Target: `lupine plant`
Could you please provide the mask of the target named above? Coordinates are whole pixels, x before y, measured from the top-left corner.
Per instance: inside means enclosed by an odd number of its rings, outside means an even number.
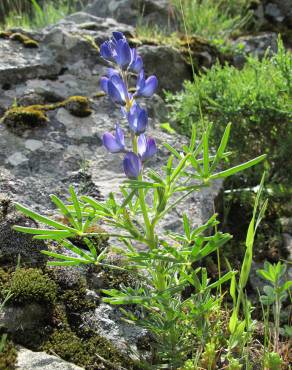
[[[63,216],[64,222],[43,216],[17,203],[17,209],[47,227],[38,229],[15,226],[18,231],[33,234],[35,239],[48,239],[56,241],[71,253],[64,253],[50,250],[42,252],[50,257],[50,265],[67,265],[94,264],[100,267],[136,271],[137,281],[129,287],[122,283],[119,289],[104,290],[104,301],[114,305],[125,305],[123,311],[128,320],[144,327],[153,335],[151,364],[160,367],[175,369],[192,357],[198,342],[203,346],[210,327],[210,316],[222,298],[212,293],[237,273],[232,270],[213,282],[208,277],[206,268],[201,266],[202,259],[221,248],[232,237],[217,230],[217,214],[213,215],[204,225],[195,228],[187,213],[182,216],[182,232],[164,232],[161,223],[164,217],[179,204],[191,196],[193,192],[209,185],[215,180],[222,179],[255,165],[266,157],[261,156],[231,168],[222,169],[230,153],[226,152],[231,125],[227,125],[218,149],[213,153],[209,148],[209,139],[212,126],[203,122],[202,134],[199,138],[194,124],[190,143],[178,149],[168,144],[164,144],[170,155],[159,171],[147,167],[147,162],[157,152],[157,145],[154,139],[145,135],[148,124],[148,115],[138,99],[151,98],[159,84],[155,76],[145,77],[142,58],[129,44],[122,33],[114,32],[112,38],[101,45],[100,54],[109,65],[107,76],[102,77],[100,83],[102,89],[121,112],[121,122],[115,124],[114,132],[103,134],[103,144],[110,153],[122,153],[124,170],[126,178],[120,188],[121,192],[119,198],[113,193],[103,202],[78,194],[76,189],[69,187],[70,195],[67,204],[53,194],[51,199]],[[116,245],[110,245],[100,252],[94,243],[94,238],[102,234],[95,229],[101,220],[107,235],[115,240]],[[111,263],[107,255],[110,248],[123,256],[124,265],[118,266]],[[87,249],[74,244],[75,237],[83,239]],[[128,305],[137,305],[136,311],[128,310]]]

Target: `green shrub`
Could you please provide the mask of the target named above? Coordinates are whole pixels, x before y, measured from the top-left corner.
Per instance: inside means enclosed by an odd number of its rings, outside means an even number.
[[[218,64],[206,72],[198,75],[194,82],[186,82],[184,91],[175,95],[167,94],[167,100],[172,108],[172,118],[181,133],[191,134],[191,125],[200,119],[201,113],[205,119],[214,122],[212,135],[214,143],[218,144],[227,122],[233,122],[229,144],[229,148],[235,152],[237,161],[241,161],[263,153],[267,153],[270,179],[281,181],[291,179],[292,171],[287,170],[292,168],[292,157],[290,151],[292,140],[292,128],[291,124],[292,112],[291,108],[292,74],[292,58],[290,53],[285,51],[281,39],[278,43],[278,53],[270,58],[267,56],[261,61],[250,56],[243,68],[239,70],[232,66],[226,65],[222,67]]]
[[[44,274],[41,270],[29,268],[30,269],[18,268],[12,275],[12,276],[9,288],[11,292],[12,296],[11,301],[18,304],[36,302],[48,304],[52,303],[55,301],[57,293],[57,287],[54,281],[50,279],[48,275]]]

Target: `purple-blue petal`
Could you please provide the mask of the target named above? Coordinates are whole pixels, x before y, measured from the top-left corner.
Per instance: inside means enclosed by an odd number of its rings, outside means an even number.
[[[121,149],[123,149],[124,151],[125,145],[124,134],[122,130],[119,125],[120,124],[116,124],[115,138],[117,143],[120,145]]]
[[[147,144],[146,136],[143,134],[141,134],[138,138],[137,142],[138,152],[141,158],[142,158],[145,152],[146,152]]]
[[[149,159],[156,154],[157,150],[156,142],[155,142],[154,138],[148,138],[147,141],[146,150],[143,156],[142,155],[142,160],[145,161]]]
[[[137,91],[142,90],[144,88],[145,84],[145,77],[144,70],[142,69],[139,74],[137,80],[137,85],[136,83],[137,89]]]
[[[119,39],[116,46],[116,52],[117,54],[115,58],[116,62],[119,66],[123,68],[127,68],[131,61],[131,50],[128,43],[125,39]]]
[[[104,59],[109,60],[112,58],[112,52],[110,47],[109,42],[105,41],[107,42],[102,43],[102,45],[100,47],[100,54]]]
[[[140,159],[136,154],[132,152],[128,152],[125,156],[123,162],[124,171],[127,177],[131,179],[137,179],[140,173],[142,168],[142,164]]]
[[[147,127],[148,121],[148,115],[146,110],[141,108],[137,103],[134,103],[128,114],[128,122],[131,130],[137,135],[144,133]]]
[[[103,135],[103,144],[108,151],[112,153],[116,153],[120,152],[125,148],[122,148],[118,142],[117,142],[115,137],[110,133],[109,134],[108,132]]]
[[[137,56],[135,63],[134,63],[132,68],[134,72],[138,73],[142,70],[143,66],[143,61],[141,56]]]
[[[119,104],[124,105],[125,103],[121,95],[119,90],[118,89],[110,79],[108,82],[108,94],[111,100],[115,103]]]
[[[145,85],[144,87],[140,92],[140,94],[144,97],[151,97],[155,92],[158,86],[158,81],[156,77],[157,76],[151,76],[145,81]]]
[[[121,39],[124,39],[125,37],[123,33],[118,31],[114,31],[112,34],[114,40],[117,41]]]
[[[139,136],[138,141],[138,152],[143,162],[149,159],[156,154],[157,150],[157,148],[155,140],[152,138],[147,138],[146,140],[146,136],[143,134]]]

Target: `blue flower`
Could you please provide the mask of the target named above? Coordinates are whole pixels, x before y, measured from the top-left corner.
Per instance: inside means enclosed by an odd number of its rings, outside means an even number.
[[[118,104],[121,105],[125,105],[129,98],[128,92],[125,84],[123,80],[118,73],[114,70],[109,69],[109,74],[110,72],[110,77],[101,77],[100,82],[100,86],[103,91],[108,94],[110,98],[113,102]]]
[[[146,81],[145,78],[144,70],[142,69],[139,74],[137,81],[136,90],[137,88],[135,96],[151,97],[155,92],[158,86],[158,81],[155,75],[148,77]]]
[[[111,40],[104,42],[100,47],[100,53],[103,58],[108,61],[114,62],[118,65],[123,69],[127,69],[132,60],[132,56],[131,49],[125,36],[120,32],[113,32]]]
[[[136,102],[134,102],[127,116],[129,125],[132,132],[133,132],[137,135],[144,133],[147,127],[148,121],[148,115],[146,110],[141,108]]]
[[[131,179],[137,179],[142,169],[142,164],[140,158],[133,152],[128,152],[125,156],[123,162],[124,171],[127,177]]]
[[[125,144],[124,135],[122,130],[118,124],[116,124],[115,131],[115,136],[112,134],[108,132],[103,135],[103,144],[109,152],[114,153],[122,152],[125,151]]]
[[[157,150],[157,148],[156,143],[154,139],[150,137],[151,138],[145,138],[147,137],[143,134],[141,134],[138,139],[138,153],[142,160],[142,162],[146,161],[156,154]]]
[[[136,73],[140,73],[143,67],[143,61],[141,57],[141,56],[138,55],[136,49],[134,48],[132,49],[131,50],[131,62],[129,66],[129,70],[130,70]]]

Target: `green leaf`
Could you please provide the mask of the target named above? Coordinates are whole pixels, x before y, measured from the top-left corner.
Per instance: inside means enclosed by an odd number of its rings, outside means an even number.
[[[217,165],[224,155],[224,152],[228,142],[231,128],[231,123],[228,123],[228,124],[225,130],[222,138],[218,149],[213,162],[211,166],[211,172],[215,169]]]
[[[183,220],[184,230],[186,236],[189,241],[190,238],[190,227],[189,220],[186,214],[184,212],[183,216]]]
[[[68,230],[74,233],[76,233],[76,230],[68,226],[55,221],[50,219],[50,218],[43,216],[25,207],[18,203],[15,203],[15,205],[16,209],[32,219],[40,222],[47,225],[55,228],[59,230]]]
[[[203,137],[203,161],[204,173],[204,177],[208,178],[207,177],[209,176],[209,152],[208,137],[208,133],[206,132],[204,132]]]
[[[179,152],[169,144],[167,143],[163,143],[164,147],[170,151],[174,156],[180,160],[182,158]]]
[[[73,216],[69,210],[63,202],[57,196],[52,194],[50,197],[52,201],[59,209],[66,219],[70,222],[73,227],[79,229],[78,227],[78,223],[76,222],[75,221]]]
[[[264,154],[240,165],[236,166],[224,171],[214,174],[210,176],[210,179],[224,178],[228,177],[253,166],[261,162],[262,161],[266,158],[266,155]]]
[[[80,230],[82,230],[82,214],[80,205],[75,191],[73,185],[70,185],[69,190],[73,203],[76,214],[77,217]]]
[[[29,234],[38,235],[55,236],[59,238],[67,238],[75,234],[67,230],[44,229],[42,229],[31,228],[27,227],[19,226],[15,225],[17,226],[13,226],[13,230]]]

